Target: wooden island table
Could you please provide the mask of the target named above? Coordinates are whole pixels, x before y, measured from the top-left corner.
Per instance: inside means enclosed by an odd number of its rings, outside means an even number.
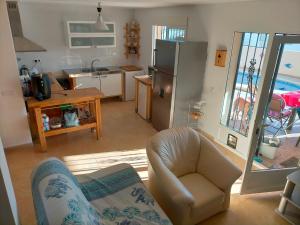
[[[65,133],[73,132],[85,129],[96,129],[96,135],[98,140],[101,135],[101,109],[100,100],[102,93],[96,88],[89,88],[74,90],[54,90],[52,86],[52,91],[51,98],[41,101],[36,100],[35,98],[31,98],[27,100],[27,104],[30,118],[33,124],[40,143],[42,151],[46,151],[47,145],[46,141],[46,137],[57,135]],[[48,131],[44,131],[42,113],[50,109],[58,109],[64,105],[71,105],[75,107],[84,104],[88,105],[92,116],[88,121],[80,121],[80,126],[67,127],[63,127],[55,129],[51,129]]]

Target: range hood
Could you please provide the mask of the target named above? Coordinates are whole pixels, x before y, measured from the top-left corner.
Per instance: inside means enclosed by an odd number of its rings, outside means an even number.
[[[46,49],[24,37],[23,34],[20,16],[17,2],[15,1],[7,1],[8,17],[9,15],[10,24],[13,38],[15,50],[17,52],[37,52],[46,51]]]

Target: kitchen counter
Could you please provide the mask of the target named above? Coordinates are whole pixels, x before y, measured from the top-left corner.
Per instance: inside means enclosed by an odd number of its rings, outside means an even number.
[[[143,75],[141,76],[134,76],[134,80],[135,79],[144,84],[148,86],[152,86],[152,78],[148,75]]]
[[[144,70],[140,67],[138,67],[134,65],[123,65],[125,66],[121,66],[120,68],[125,71],[127,72],[138,71]]]
[[[124,65],[119,67],[115,66],[103,67],[96,67],[94,72],[90,72],[91,68],[85,68],[69,69],[63,70],[64,74],[68,76],[71,89],[79,89],[84,88],[95,87],[103,92],[102,98],[113,97],[119,97],[123,100],[134,100],[135,96],[135,81],[134,76],[144,74],[143,70],[139,67],[132,65]]]
[[[95,88],[84,88],[86,89],[70,90],[52,91],[51,98],[40,101],[34,98],[32,98],[27,101],[28,108],[41,107],[46,107],[54,105],[73,104],[75,104],[79,102],[87,102],[91,100],[92,99],[96,98],[100,99],[102,95],[100,91]]]
[[[107,68],[108,70],[109,71],[104,71],[88,72],[82,71],[82,68],[66,69],[63,70],[64,74],[68,75],[69,78],[73,78],[84,77],[91,76],[108,75],[110,74],[121,73],[122,71],[123,70],[118,67],[112,66],[108,66],[110,67],[100,67],[103,68]],[[100,73],[98,74],[94,74],[98,72]]]

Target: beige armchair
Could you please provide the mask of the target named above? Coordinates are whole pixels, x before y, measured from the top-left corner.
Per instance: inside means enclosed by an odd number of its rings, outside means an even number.
[[[211,141],[191,128],[179,128],[161,131],[152,138],[147,146],[147,153],[149,160],[149,189],[175,225],[191,225],[196,224],[217,213],[225,210],[229,207],[231,186],[241,174],[240,170],[225,157]]]

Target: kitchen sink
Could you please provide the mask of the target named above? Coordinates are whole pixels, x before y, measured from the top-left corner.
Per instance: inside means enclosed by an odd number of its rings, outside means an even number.
[[[98,72],[107,72],[110,70],[108,68],[102,67],[98,67],[100,68],[95,68],[95,71],[92,71],[91,68],[82,68],[81,71],[83,73]]]
[[[85,73],[89,73],[92,72],[91,69],[92,68],[81,68],[81,72]]]
[[[104,67],[100,67],[102,68],[96,68],[96,71],[99,72],[105,72],[109,71],[109,69]]]

